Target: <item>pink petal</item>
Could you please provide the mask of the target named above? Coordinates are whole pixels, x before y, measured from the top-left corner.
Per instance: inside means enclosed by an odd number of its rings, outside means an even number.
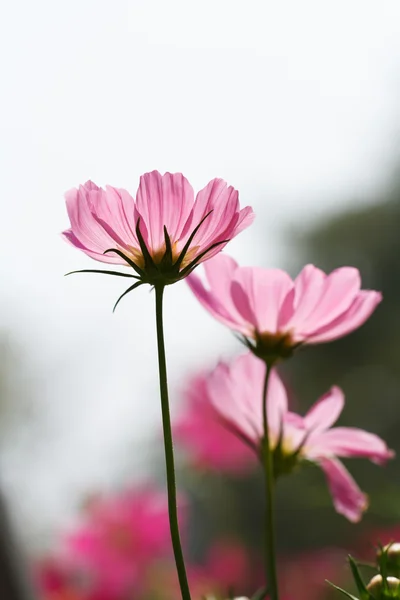
[[[96,260],[106,263],[115,264],[119,264],[127,266],[127,263],[121,258],[117,255],[109,254],[104,255],[104,254],[98,252],[94,252],[86,248],[77,238],[71,229],[65,231],[61,234],[64,239],[73,246],[87,254],[90,257]]]
[[[220,363],[210,375],[206,384],[209,396],[214,406],[226,421],[231,423],[248,438],[257,444],[263,436],[263,401],[262,394],[265,376],[265,364],[250,352],[240,356],[229,364]],[[268,422],[272,445],[277,441],[285,414],[287,410],[287,396],[285,388],[275,368],[270,374],[267,399]]]
[[[250,226],[254,219],[255,215],[250,207],[246,207],[235,215],[230,222],[227,228],[211,239],[210,238],[209,243],[204,244],[205,248],[215,245],[213,249],[206,253],[204,257],[200,259],[198,264],[207,261],[222,251],[228,242],[230,240],[246,228]],[[205,249],[201,245],[195,255],[197,255]],[[226,243],[220,243],[226,240]]]
[[[307,265],[296,279],[296,292],[298,292],[295,313],[291,324],[305,336],[309,337],[314,331],[328,325],[350,308],[360,289],[361,281],[359,272],[356,268],[346,267],[340,268],[327,275],[311,265]]]
[[[251,225],[254,221],[255,215],[251,207],[245,207],[244,209],[240,210],[239,215],[238,221],[235,227],[234,232],[235,236]]]
[[[93,188],[94,185],[91,181],[78,189],[69,190],[65,195],[67,210],[71,225],[71,229],[74,235],[84,247],[93,252],[101,254],[107,249],[116,247],[117,243],[115,239],[108,234],[102,226],[96,219],[93,213],[93,205],[96,205],[104,191],[98,188]]]
[[[338,427],[310,437],[309,441],[310,449],[310,454],[315,457],[322,456],[359,457],[365,457],[379,464],[384,464],[386,461],[394,456],[394,452],[388,449],[387,445],[381,438],[376,435],[357,428]]]
[[[305,321],[312,313],[320,298],[326,277],[325,273],[313,265],[310,264],[305,266],[296,278],[294,282],[294,288],[293,311],[295,313],[290,321],[286,324],[289,328],[292,326],[301,327]]]
[[[382,299],[381,292],[361,290],[357,295],[349,309],[329,324],[313,332],[308,338],[308,342],[313,343],[318,343],[330,341],[340,338],[360,327],[371,315]]]
[[[152,171],[141,176],[136,199],[137,210],[143,220],[148,233],[150,249],[156,251],[164,246],[164,224],[173,243],[177,241],[188,218],[193,205],[194,197],[193,189],[185,177],[180,173],[173,174],[169,173],[162,175],[157,171]]]
[[[233,274],[237,267],[237,263],[229,256],[220,254],[205,264],[205,270],[210,289],[206,288],[199,276],[193,273],[186,278],[186,280],[190,288],[202,305],[218,320],[230,327],[246,335],[251,333],[252,328],[241,316],[234,305],[230,295],[230,284]]]
[[[185,401],[183,412],[174,425],[174,439],[188,449],[194,465],[201,467],[233,472],[248,470],[255,462],[254,452],[227,428],[222,420],[220,415],[211,402],[206,385],[208,378],[208,374],[200,374],[189,381],[184,393]]]
[[[284,303],[287,296],[293,288],[293,283],[290,277],[283,271],[276,269],[265,269],[254,267],[244,267],[237,270],[234,276],[231,288],[231,292],[234,303],[238,311],[244,319],[255,327],[259,333],[265,332],[276,333],[278,329],[280,311]]]
[[[323,431],[329,428],[335,423],[342,411],[344,406],[344,395],[341,389],[335,386],[334,386],[313,405],[304,418],[304,422],[307,429],[315,433]]]
[[[212,260],[207,261],[204,265],[204,270],[209,287],[212,292],[222,304],[230,304],[233,308],[235,310],[230,294],[230,287],[231,281],[238,266],[237,262],[231,257],[225,254],[221,254]]]
[[[212,211],[203,223],[193,239],[192,248],[197,246],[203,250],[217,241],[224,239],[229,239],[238,220],[239,205],[238,196],[238,192],[232,186],[228,186],[226,182],[221,179],[214,179],[207,184],[197,195],[192,211],[183,231],[183,236],[189,236],[191,232],[210,211]],[[225,233],[226,237],[220,235]]]
[[[261,403],[263,374],[265,368],[263,363],[249,353],[236,359],[229,365],[220,362],[210,375],[206,384],[208,394],[213,405],[222,417],[232,424],[249,439],[258,444],[259,439],[262,435]],[[259,389],[258,399],[255,391]]]
[[[368,501],[367,496],[363,493],[342,463],[339,460],[326,458],[319,461],[319,464],[324,471],[336,511],[344,516],[349,520],[353,522],[358,522],[361,518],[363,512],[368,508]]]
[[[104,223],[107,223],[116,233],[125,245],[139,247],[135,230],[136,226],[135,213],[135,201],[126,190],[115,188],[111,186],[106,186],[106,189],[96,209],[96,217]]]
[[[292,412],[286,412],[283,416],[283,447],[289,452],[296,452],[300,447],[303,448],[308,433],[302,416]]]

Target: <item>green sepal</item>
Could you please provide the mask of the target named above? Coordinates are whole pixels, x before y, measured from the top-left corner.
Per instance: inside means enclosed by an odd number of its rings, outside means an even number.
[[[208,253],[215,248],[223,244],[227,244],[230,240],[223,240],[221,241],[216,243],[212,245],[195,258],[192,262],[181,271],[180,276],[183,277],[189,274],[197,265],[202,258]]]
[[[123,297],[141,285],[143,285],[144,282],[140,281],[138,281],[126,290],[118,299],[115,304],[113,308],[113,311],[114,313],[117,306]]]
[[[380,551],[379,564],[379,570],[382,577],[382,581],[383,593],[385,593],[389,591],[387,579],[388,574],[387,563],[387,555],[389,547],[385,549],[379,542],[378,546]]]
[[[213,211],[214,210],[211,210],[202,218],[200,222],[195,228],[192,232],[188,239],[179,256],[175,264],[174,265],[175,269],[178,271],[187,252],[197,232],[203,223]]]
[[[78,273],[94,273],[111,275],[129,278],[131,278],[140,279],[137,276],[126,273],[117,272],[113,271],[101,270],[87,269],[83,269],[85,270],[79,270],[66,273],[65,276]]]
[[[160,264],[161,267],[165,265],[172,265],[172,250],[171,241],[165,225],[164,226],[164,237],[166,250]]]
[[[136,226],[136,233],[139,243],[143,256],[145,263],[145,272],[156,267],[148,249],[145,242],[140,229],[140,218],[138,218]]]
[[[140,277],[143,277],[144,273],[142,269],[135,264],[137,263],[135,263],[121,251],[120,250],[111,248],[104,251],[103,254],[106,254],[112,252],[116,253],[119,256],[124,260],[137,272]]]

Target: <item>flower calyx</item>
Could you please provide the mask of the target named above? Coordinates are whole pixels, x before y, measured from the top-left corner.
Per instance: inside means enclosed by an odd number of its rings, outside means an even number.
[[[212,211],[209,211],[194,229],[179,254],[176,253],[165,225],[164,228],[164,247],[156,253],[151,253],[147,246],[140,228],[140,217],[137,221],[136,234],[141,252],[138,258],[129,257],[129,253],[118,248],[105,249],[104,254],[115,253],[121,258],[135,271],[136,275],[115,271],[88,269],[70,272],[66,275],[77,273],[97,273],[116,276],[132,278],[136,280],[118,299],[113,308],[113,313],[123,297],[141,285],[146,284],[163,287],[177,282],[189,275],[204,257],[218,246],[225,244],[230,240],[222,240],[213,244],[204,251],[190,259],[190,246],[193,241],[194,237],[205,220],[211,215]]]
[[[281,332],[275,333],[255,331],[254,339],[248,338],[242,335],[241,340],[252,353],[262,360],[268,365],[273,365],[292,356],[295,351],[301,344],[301,342],[293,342],[292,332]]]

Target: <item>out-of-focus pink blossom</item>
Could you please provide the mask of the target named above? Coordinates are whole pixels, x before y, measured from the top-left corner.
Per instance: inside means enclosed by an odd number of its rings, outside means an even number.
[[[314,344],[331,341],[344,336],[361,326],[370,316],[381,300],[380,292],[361,290],[360,272],[352,267],[339,268],[328,275],[313,265],[306,265],[294,281],[282,270],[251,267],[241,267],[228,255],[220,255],[205,265],[206,284],[196,273],[187,278],[190,287],[203,306],[218,320],[243,335],[259,354],[266,357],[287,357],[295,347],[301,344]]]
[[[81,582],[76,581],[73,574],[61,558],[52,557],[38,562],[35,566],[34,572],[37,590],[37,596],[42,600],[114,600],[105,598],[100,599],[100,597],[96,598],[92,595],[86,586],[79,585]]]
[[[170,538],[167,505],[164,494],[149,488],[125,493],[112,498],[93,501],[89,506],[85,521],[73,532],[66,536],[64,541],[70,566],[83,573],[93,584],[94,588],[101,590],[112,598],[119,598],[134,592],[137,596],[146,578],[146,572],[157,559],[170,555]]]
[[[343,549],[329,548],[321,548],[317,550],[303,552],[292,556],[286,556],[279,560],[278,572],[279,570],[280,593],[287,598],[291,598],[294,600],[319,600],[325,597],[328,589],[326,579],[333,581],[342,581],[347,574],[348,568],[344,559],[345,553]]]
[[[238,192],[221,179],[214,179],[194,197],[193,188],[181,173],[161,175],[158,170],[142,175],[135,200],[126,190],[107,186],[105,190],[90,181],[66,193],[66,203],[71,226],[63,235],[73,245],[98,261],[128,266],[124,256],[134,263],[139,270],[145,272],[148,261],[141,243],[142,239],[153,262],[164,274],[169,270],[172,277],[173,265],[178,267],[177,279],[186,274],[185,269],[194,262],[193,266],[212,257],[223,249],[227,242],[252,223],[254,215],[250,206],[240,210]],[[119,253],[103,253],[110,249],[117,249]],[[179,258],[183,249],[185,253]]]
[[[261,586],[263,582],[262,570],[258,568],[262,566],[255,560],[252,552],[241,544],[231,540],[221,540],[214,543],[210,549],[205,563],[204,568],[211,578],[217,582],[221,591],[226,593],[231,589],[235,594],[246,593],[251,594],[257,586]]]
[[[271,448],[275,451],[275,455],[284,467],[286,459],[290,466],[293,457],[299,460],[307,460],[318,464],[324,472],[331,492],[336,510],[352,521],[358,521],[367,506],[367,498],[361,491],[344,466],[336,457],[365,457],[378,464],[383,464],[395,454],[387,448],[384,441],[377,436],[360,429],[343,427],[332,428],[344,408],[344,395],[338,387],[332,387],[307,413],[304,417],[289,411],[286,390],[276,370],[274,368],[270,375],[267,399],[267,410]],[[222,417],[252,446],[260,450],[263,436],[262,393],[266,365],[251,353],[246,353],[230,363],[221,362],[209,376],[206,385],[209,398]]]
[[[226,598],[231,591],[236,595],[254,593],[254,589],[263,585],[263,575],[259,561],[254,558],[253,553],[235,540],[219,540],[213,544],[202,561],[194,563],[188,563],[188,576],[192,600],[200,600],[205,597]],[[152,575],[149,579],[149,587],[146,591],[146,595],[151,598],[160,598],[160,600],[175,600],[179,595],[179,587],[175,571],[164,563],[156,565]]]
[[[245,471],[255,465],[254,454],[238,439],[230,433],[222,422],[220,414],[210,401],[206,384],[208,375],[204,372],[190,379],[183,394],[184,404],[181,414],[175,423],[174,428],[175,440],[180,443],[189,451],[192,464],[203,469],[217,469],[235,473]]]

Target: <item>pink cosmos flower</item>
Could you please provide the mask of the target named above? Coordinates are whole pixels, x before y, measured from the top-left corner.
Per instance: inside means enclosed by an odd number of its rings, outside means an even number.
[[[223,249],[227,242],[252,223],[254,215],[250,206],[240,210],[238,192],[221,179],[214,179],[194,197],[193,188],[181,173],[162,175],[156,171],[142,175],[135,200],[126,190],[107,186],[105,190],[90,181],[66,193],[66,202],[71,228],[62,234],[73,245],[98,261],[133,267],[142,282],[153,283],[161,280],[165,283],[172,283],[184,277],[198,264],[212,257]]]
[[[378,464],[383,464],[395,455],[378,436],[360,429],[343,427],[331,428],[344,408],[344,395],[338,387],[332,387],[303,417],[288,410],[288,401],[285,388],[275,369],[271,371],[267,397],[267,408],[270,444],[274,454],[275,469],[279,472],[289,471],[297,461],[306,460],[317,464],[322,468],[327,480],[336,510],[352,521],[358,521],[367,506],[367,500],[338,457],[365,457]],[[263,426],[261,392],[265,375],[265,364],[251,353],[246,353],[229,364],[221,362],[208,378],[207,385],[208,394],[214,406],[222,416],[257,452],[261,452],[261,443],[263,436]]]
[[[138,594],[145,579],[146,572],[157,558],[170,555],[170,537],[168,516],[164,494],[149,488],[130,492],[108,499],[101,498],[91,503],[88,509],[88,517],[77,530],[66,536],[64,542],[70,567],[82,572],[84,576],[92,582],[94,589],[101,590],[105,597],[116,598],[127,596],[134,591]]]
[[[295,347],[301,344],[314,344],[331,341],[346,335],[362,325],[370,316],[382,298],[379,292],[361,290],[360,273],[356,268],[342,267],[327,275],[313,265],[306,265],[294,281],[283,270],[252,267],[240,267],[230,256],[222,255],[205,264],[206,286],[197,274],[192,274],[188,279],[189,286],[203,306],[217,319],[244,336],[248,346],[262,358],[273,359],[289,356]]]
[[[220,415],[211,402],[208,393],[207,384],[208,374],[204,372],[190,379],[183,393],[184,403],[182,412],[174,424],[174,439],[189,451],[191,461],[193,465],[202,469],[214,469],[237,473],[248,469],[254,462],[254,455],[244,443],[231,434],[222,421]]]

